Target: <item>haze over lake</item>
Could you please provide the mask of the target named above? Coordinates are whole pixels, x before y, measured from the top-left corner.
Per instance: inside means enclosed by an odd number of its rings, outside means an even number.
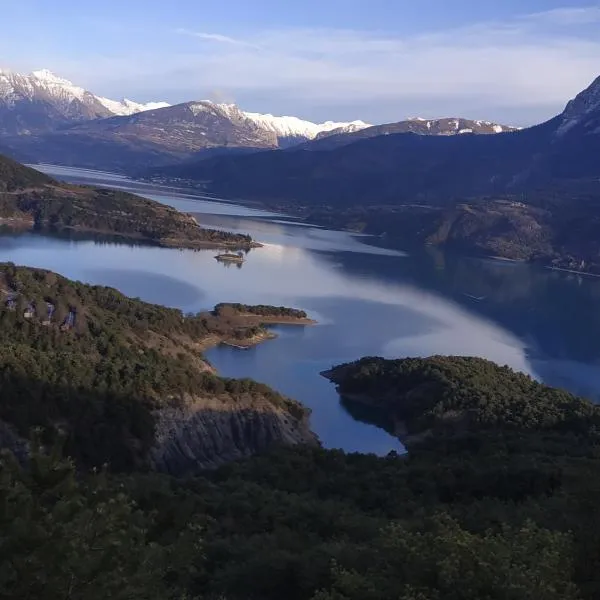
[[[280,327],[278,339],[245,351],[224,347],[211,350],[207,356],[224,376],[248,376],[268,384],[312,407],[312,427],[326,446],[382,454],[401,447],[398,441],[381,427],[363,420],[378,421],[375,415],[350,414],[340,402],[333,386],[318,373],[337,363],[369,355],[392,357],[440,354],[464,354],[482,356],[526,372],[550,384],[559,386],[600,400],[600,279],[535,268],[520,264],[455,256],[428,249],[413,255],[377,247],[370,238],[300,224],[285,216],[197,196],[189,192],[144,184],[108,174],[64,168],[43,167],[59,178],[126,189],[195,214],[199,222],[207,226],[248,233],[266,245],[250,252],[243,266],[218,264],[212,251],[177,250],[93,241],[78,241],[30,234],[0,236],[1,260],[50,269],[89,283],[115,286],[128,295],[194,312],[224,301],[283,305],[306,309],[320,324],[306,328]]]

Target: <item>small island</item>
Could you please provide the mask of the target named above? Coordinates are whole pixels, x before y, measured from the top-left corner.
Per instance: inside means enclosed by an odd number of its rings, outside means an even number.
[[[216,305],[213,311],[209,313],[202,313],[198,316],[207,322],[213,334],[204,341],[204,349],[220,343],[241,349],[247,349],[269,339],[274,339],[278,336],[268,329],[267,325],[291,325],[302,326],[313,325],[317,322],[310,319],[305,311],[281,306],[279,307],[267,305],[248,305],[236,303],[221,303]]]

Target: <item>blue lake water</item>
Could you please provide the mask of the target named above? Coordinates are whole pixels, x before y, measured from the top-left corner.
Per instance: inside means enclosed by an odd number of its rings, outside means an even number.
[[[285,216],[193,195],[188,192],[143,184],[103,173],[45,167],[60,178],[128,189],[195,214],[201,224],[249,233],[266,246],[251,251],[243,266],[218,264],[213,252],[164,249],[93,241],[74,241],[30,234],[0,236],[0,260],[47,268],[86,282],[115,286],[127,294],[187,311],[203,310],[223,301],[285,305],[305,309],[320,323],[313,327],[277,327],[278,339],[246,351],[221,346],[208,352],[208,357],[224,376],[247,376],[266,383],[312,408],[312,427],[327,447],[339,447],[351,451],[385,453],[401,446],[373,416],[351,412],[341,404],[333,386],[318,374],[335,364],[368,355],[392,357],[440,354],[460,354],[486,357],[528,373],[544,381],[600,400],[600,279],[557,272],[519,264],[454,256],[431,250],[411,254],[375,247],[370,238],[298,224]]]

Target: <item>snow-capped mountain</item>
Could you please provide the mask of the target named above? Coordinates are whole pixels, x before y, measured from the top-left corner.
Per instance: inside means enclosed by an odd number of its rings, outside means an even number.
[[[5,70],[0,70],[0,132],[11,134],[26,134],[44,131],[83,121],[119,115],[129,115],[142,111],[167,106],[164,102],[143,104],[126,99],[118,101],[96,95],[45,69],[25,75]]]
[[[349,144],[359,140],[385,135],[404,133],[410,133],[428,136],[450,136],[470,134],[483,135],[489,135],[509,132],[517,130],[517,128],[488,121],[452,117],[448,118],[430,119],[416,117],[407,120],[363,128],[353,131],[332,131],[325,135],[319,134],[314,141],[310,141],[302,145],[302,149],[315,150],[329,150]]]
[[[237,118],[241,117],[245,118],[262,130],[273,133],[278,137],[280,147],[315,139],[322,135],[327,134],[358,131],[371,125],[360,120],[349,122],[340,122],[328,121],[321,123],[316,123],[293,116],[279,116],[243,111],[235,104],[216,104],[209,101],[204,101],[205,104],[213,104],[226,113]]]
[[[127,116],[146,111],[169,107],[167,102],[139,103],[128,99],[116,100],[97,95],[43,68],[26,75],[0,69],[0,132],[11,134],[26,134],[43,132],[81,122],[115,116]],[[212,105],[235,120],[245,119],[258,129],[275,135],[283,146],[310,140],[333,133],[353,132],[371,126],[363,121],[343,122],[328,121],[317,123],[291,116],[278,116],[244,111],[234,104],[215,103],[202,100],[199,105]]]
[[[486,121],[472,121],[464,119],[413,120],[374,126],[360,120],[345,122],[328,121],[317,123],[291,116],[281,116],[245,111],[237,105],[203,100],[171,105],[165,102],[139,103],[128,99],[116,100],[97,95],[47,70],[35,71],[26,75],[0,69],[0,134],[3,146],[16,156],[31,162],[58,162],[69,165],[111,169],[137,168],[192,158],[204,158],[229,153],[243,153],[274,148],[307,147],[312,150],[335,148],[361,139],[393,133],[411,132],[426,135],[451,135],[467,133],[498,133],[511,129]]]
[[[480,134],[489,134],[516,131],[515,127],[503,125],[483,120],[475,120],[460,118],[449,118],[427,119],[419,117],[415,117],[407,120],[407,123],[412,123],[419,133],[430,133],[436,135],[449,135],[475,133]]]
[[[337,133],[357,131],[368,127],[371,125],[360,120],[356,120],[351,122],[340,122],[328,121],[321,123],[316,123],[291,116],[275,116],[271,114],[263,114],[251,112],[244,112],[245,117],[250,120],[262,129],[275,133],[280,140],[288,140],[292,141],[295,139],[313,140],[323,133]]]
[[[34,135],[19,135],[0,138],[10,149],[12,154],[30,162],[48,162],[113,171],[133,170],[141,171],[150,166],[173,163],[193,158],[200,154],[206,157],[216,154],[255,151],[278,148],[278,140],[275,133],[262,129],[246,117],[241,110],[225,110],[220,106],[211,102],[195,101],[123,115],[91,119]]]
[[[570,130],[579,126],[583,126],[589,133],[596,133],[600,134],[600,77],[598,77],[588,88],[584,90],[568,103],[561,116],[562,121],[557,131],[557,135],[562,136]]]

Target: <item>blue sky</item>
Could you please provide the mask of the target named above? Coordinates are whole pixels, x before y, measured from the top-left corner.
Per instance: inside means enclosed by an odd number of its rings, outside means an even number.
[[[24,72],[45,67],[99,94],[111,97],[126,96],[138,101],[165,100],[172,103],[203,98],[237,103],[247,110],[295,115],[316,120],[362,119],[373,122],[395,121],[410,116],[467,116],[523,125],[540,121],[560,111],[567,100],[600,74],[600,3],[581,3],[576,0],[232,0],[221,2],[201,0],[104,0],[100,3],[65,0],[23,0],[2,3],[3,34],[0,40],[0,67]]]

